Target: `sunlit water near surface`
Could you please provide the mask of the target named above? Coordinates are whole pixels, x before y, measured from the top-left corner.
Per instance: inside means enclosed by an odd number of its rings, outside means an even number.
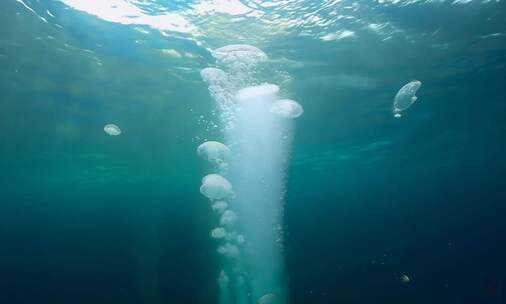
[[[279,98],[294,100],[302,106],[304,114],[293,120],[288,137],[277,141],[278,150],[287,152],[286,168],[279,164],[282,220],[278,229],[287,304],[322,303],[506,303],[506,159],[506,2],[485,0],[271,1],[210,0],[206,1],[46,0],[3,0],[0,9],[0,303],[103,304],[220,303],[219,275],[224,261],[217,251],[218,240],[209,235],[220,221],[207,198],[200,193],[201,180],[214,167],[197,156],[197,147],[208,140],[230,143],[237,117],[227,112],[235,103],[217,103],[244,87],[266,83],[279,85]],[[251,45],[266,53],[267,58],[238,66],[236,61],[220,61],[212,51],[233,44]],[[394,97],[405,84],[420,80],[416,102],[402,103],[402,117],[395,117]],[[231,76],[222,91],[213,91],[200,72],[209,67],[225,69]],[[262,166],[244,165],[260,171]]]

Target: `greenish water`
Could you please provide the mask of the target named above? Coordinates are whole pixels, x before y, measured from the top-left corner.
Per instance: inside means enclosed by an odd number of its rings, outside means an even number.
[[[305,113],[297,120],[287,173],[283,232],[289,303],[505,303],[506,266],[505,223],[506,82],[506,9],[504,1],[272,1],[215,2],[181,1],[3,1],[0,5],[0,294],[0,303],[218,303],[217,279],[221,262],[208,233],[217,220],[198,189],[208,166],[196,157],[195,148],[207,139],[224,140],[215,103],[199,73],[201,69],[217,64],[210,51],[228,44],[249,44],[261,49],[271,58],[259,73],[259,80],[280,84],[282,94],[301,103]],[[393,97],[404,84],[415,79],[422,81],[417,100],[398,120],[392,116]],[[109,137],[102,129],[107,122],[119,125],[123,134]],[[412,281],[404,284],[400,278],[406,273]]]

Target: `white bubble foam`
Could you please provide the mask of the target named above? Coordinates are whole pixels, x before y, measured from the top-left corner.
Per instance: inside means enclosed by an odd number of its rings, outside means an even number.
[[[288,99],[282,99],[284,100],[279,100],[274,103],[270,108],[270,112],[284,118],[296,118],[302,115],[303,113],[303,109],[301,105],[295,101]]]
[[[252,86],[241,89],[237,94],[237,98],[240,102],[257,99],[264,98],[271,98],[275,96],[279,91],[279,86],[272,84],[263,84],[256,86]]]

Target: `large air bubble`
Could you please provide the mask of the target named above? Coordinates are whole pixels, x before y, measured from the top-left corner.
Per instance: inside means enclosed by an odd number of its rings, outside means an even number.
[[[122,131],[121,130],[117,125],[113,124],[106,124],[103,129],[108,135],[112,136],[116,136],[121,135]]]
[[[222,214],[228,207],[228,203],[225,201],[219,200],[214,202],[211,207],[213,211],[218,212],[216,213]]]
[[[226,210],[222,215],[220,218],[220,226],[229,227],[233,227],[236,222],[238,218],[236,214],[232,211],[230,210]]]
[[[223,228],[222,227],[218,227],[211,230],[210,235],[212,238],[219,239],[223,238],[227,235],[227,231]]]
[[[241,234],[237,235],[236,240],[236,241],[239,245],[243,245],[245,243],[245,239],[244,235]]]
[[[226,198],[232,196],[233,193],[232,186],[228,180],[222,176],[218,174],[210,174],[205,176],[202,180],[202,184],[200,188],[200,192],[205,196],[210,199],[215,200]]]
[[[227,73],[220,69],[211,67],[208,67],[201,70],[200,74],[203,80],[212,85],[215,84],[224,84],[228,82],[228,77]]]
[[[295,101],[288,99],[282,99],[284,100],[279,100],[274,103],[270,108],[270,112],[284,118],[296,118],[302,115],[303,113],[303,109],[301,105]]]
[[[229,45],[213,50],[212,55],[221,63],[227,65],[240,63],[249,64],[255,64],[265,60],[269,57],[261,50],[255,47],[250,45],[240,44],[235,45]]]
[[[270,294],[266,294],[259,298],[259,299],[257,302],[257,304],[280,304],[280,303],[277,296],[275,294],[269,293]]]
[[[239,251],[238,247],[230,243],[226,243],[223,245],[218,247],[217,252],[227,258],[235,258],[239,256]]]
[[[223,269],[221,271],[218,278],[218,285],[220,289],[219,301],[217,302],[220,304],[231,304],[235,302],[232,300],[232,296],[230,292],[231,291],[229,287],[230,283],[230,279]]]
[[[221,270],[218,280],[218,282],[219,286],[223,288],[228,287],[228,285],[230,280],[228,276],[227,275],[224,270]]]
[[[417,99],[415,95],[421,86],[423,84],[419,81],[415,80],[408,83],[401,88],[397,93],[394,99],[393,107],[394,117],[401,117],[400,111],[401,112],[409,108]]]
[[[197,149],[197,154],[202,158],[208,161],[220,164],[226,161],[230,156],[230,149],[225,145],[219,142],[215,141],[207,141],[200,145]]]

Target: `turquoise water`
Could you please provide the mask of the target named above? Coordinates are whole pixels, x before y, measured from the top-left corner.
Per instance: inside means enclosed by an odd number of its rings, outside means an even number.
[[[206,140],[227,140],[217,106],[199,72],[204,68],[219,66],[212,51],[229,44],[249,44],[262,50],[270,59],[256,67],[256,82],[278,83],[282,97],[294,99],[304,107],[304,114],[296,119],[285,182],[283,237],[284,257],[288,303],[505,303],[506,274],[505,209],[506,56],[506,9],[504,1],[201,1],[52,1],[4,0],[0,5],[0,254],[0,303],[218,303],[220,293],[217,281],[222,261],[208,232],[218,221],[198,188],[210,167],[196,156],[196,147]],[[422,82],[417,101],[397,119],[392,111],[395,94],[402,86],[415,79]],[[110,122],[121,127],[120,136],[108,136],[102,128]],[[411,278],[409,283],[401,281],[404,274]]]

